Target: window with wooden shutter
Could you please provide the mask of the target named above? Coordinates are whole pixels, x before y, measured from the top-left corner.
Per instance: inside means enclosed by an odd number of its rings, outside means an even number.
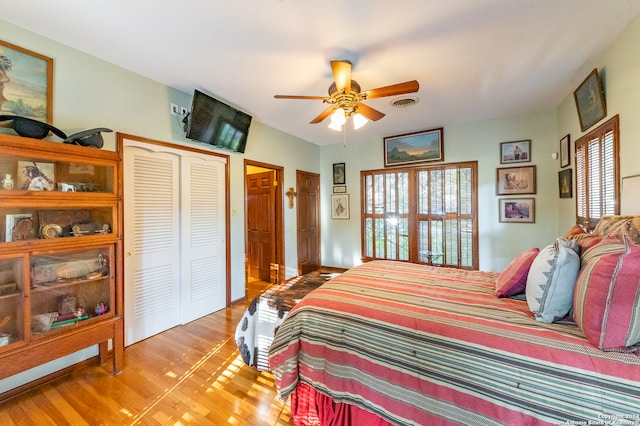
[[[417,263],[430,263],[470,269],[478,269],[477,212],[477,162],[367,171],[361,172],[362,194],[362,254],[364,260],[387,259],[406,261]]]
[[[619,214],[619,117],[617,115],[591,132],[577,140],[575,146],[576,170],[576,222],[582,225],[588,230],[592,230],[602,216],[607,215]]]

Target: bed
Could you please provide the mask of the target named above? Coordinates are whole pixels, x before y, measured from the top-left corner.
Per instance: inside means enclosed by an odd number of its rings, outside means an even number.
[[[622,237],[576,239],[572,236],[531,253],[524,284],[538,266],[535,259],[547,251],[560,251],[564,243],[578,255],[579,268],[571,286],[572,298],[569,315],[555,314],[552,322],[543,321],[543,312],[534,305],[546,302],[526,288],[517,294],[497,296],[497,283],[506,273],[522,267],[521,263],[500,273],[462,270],[390,261],[374,261],[352,268],[310,293],[288,313],[269,349],[269,362],[282,401],[290,397],[295,424],[437,425],[442,424],[486,425],[501,424],[640,424],[640,328],[637,323],[640,280],[640,248]],[[627,337],[620,340],[617,331],[622,324],[608,324],[606,310],[618,305],[617,297],[625,299],[612,317],[627,322]],[[622,295],[610,289],[608,296],[593,283],[604,278],[618,287],[631,288]],[[544,258],[542,275],[560,277],[560,264],[549,274],[549,260]],[[610,329],[610,335],[596,328],[593,314]],[[608,301],[596,305],[593,298],[599,295]]]

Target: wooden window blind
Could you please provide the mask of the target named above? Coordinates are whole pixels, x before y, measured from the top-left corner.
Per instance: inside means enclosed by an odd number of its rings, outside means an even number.
[[[420,263],[431,263],[470,269],[478,269],[477,206],[477,162],[467,162],[418,167],[365,171],[361,172],[362,200],[362,260],[388,259]]]
[[[607,215],[619,214],[619,116],[617,115],[576,141],[575,147],[576,169],[576,221],[588,230],[592,230],[602,216]]]

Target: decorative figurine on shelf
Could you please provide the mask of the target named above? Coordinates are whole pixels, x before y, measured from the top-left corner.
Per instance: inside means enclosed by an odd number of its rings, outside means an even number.
[[[102,302],[97,304],[96,303],[95,313],[98,315],[102,315],[108,312],[108,305]]]
[[[5,178],[2,181],[2,188],[5,189],[9,189],[9,190],[13,189],[14,185],[14,179],[13,179],[11,174],[5,174]]]

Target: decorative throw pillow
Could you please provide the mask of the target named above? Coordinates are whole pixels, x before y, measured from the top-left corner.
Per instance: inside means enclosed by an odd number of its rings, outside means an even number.
[[[571,309],[573,302],[573,292],[580,265],[580,260],[577,252],[578,248],[575,241],[557,238],[555,242],[542,249],[532,263],[528,276],[526,286],[526,294],[527,302],[537,321],[550,323],[564,318]]]
[[[525,290],[527,278],[531,265],[538,254],[540,250],[537,248],[533,248],[521,253],[515,258],[511,262],[500,274],[496,281],[496,296],[501,297],[510,297],[521,293]]]
[[[640,244],[640,216],[607,215],[602,217],[594,229],[592,234],[600,236],[608,236],[615,235],[622,236],[627,235],[633,243]]]
[[[598,236],[587,233],[579,234],[569,238],[574,241],[578,244],[579,250],[580,253],[593,246],[600,243],[603,238],[602,236]]]
[[[595,242],[584,246],[580,253],[581,267],[593,258],[596,258],[609,253],[618,253],[624,251],[626,247],[626,245],[622,238],[617,236],[599,237],[594,236]]]
[[[565,239],[569,239],[578,235],[585,234],[586,234],[585,230],[579,224],[575,224],[564,236]]]
[[[622,246],[618,243],[611,244],[606,241],[591,249],[590,254],[579,274],[576,284],[574,300],[574,318],[576,323],[583,331],[590,343],[603,350],[614,351],[631,351],[638,348],[631,347],[640,343],[640,247],[631,243],[625,236]]]

